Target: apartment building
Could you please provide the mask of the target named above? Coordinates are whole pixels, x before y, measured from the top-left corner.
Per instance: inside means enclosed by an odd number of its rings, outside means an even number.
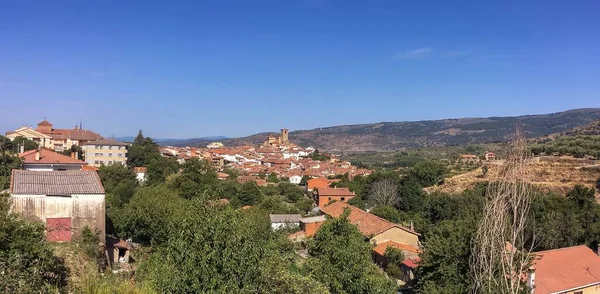
[[[77,146],[81,146],[90,141],[102,140],[102,136],[90,130],[82,129],[82,125],[76,126],[72,129],[55,129],[52,123],[45,120],[38,124],[36,129],[24,126],[14,131],[6,133],[6,137],[10,139],[11,141],[20,136],[27,138],[36,142],[42,147],[53,149],[58,152],[62,152],[68,149],[73,145]]]
[[[127,149],[130,144],[111,139],[101,139],[103,140],[91,141],[86,143],[83,147],[85,154],[85,160],[90,166],[99,167],[102,165],[119,164],[126,165],[127,161]]]

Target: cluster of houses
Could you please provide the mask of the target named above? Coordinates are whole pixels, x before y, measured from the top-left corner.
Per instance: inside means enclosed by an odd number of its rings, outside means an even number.
[[[258,176],[265,175],[275,175],[278,179],[282,179],[294,184],[300,184],[303,177],[314,178],[347,174],[351,178],[358,175],[368,175],[373,171],[366,169],[358,168],[347,161],[340,160],[333,155],[330,160],[324,161],[314,160],[309,157],[316,150],[312,148],[303,148],[292,143],[288,139],[288,129],[281,129],[281,136],[269,136],[261,146],[249,146],[227,147],[218,142],[212,143],[205,148],[183,147],[161,147],[161,152],[164,156],[176,158],[181,163],[194,157],[211,161],[216,169],[221,170],[227,167],[235,169],[242,175],[239,180],[243,182],[253,180],[260,184],[265,182]],[[225,179],[228,175],[221,172],[220,179]]]

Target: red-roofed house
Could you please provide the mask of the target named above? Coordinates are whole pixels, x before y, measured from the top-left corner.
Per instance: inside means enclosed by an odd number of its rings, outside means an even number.
[[[530,280],[533,280],[534,289],[533,294],[539,294],[562,293],[577,294],[600,293],[600,256],[585,245],[577,246],[538,252],[535,253],[534,269],[533,276],[530,276]]]
[[[334,218],[341,216],[345,209],[350,209],[349,219],[350,223],[357,225],[358,229],[365,237],[369,238],[372,243],[379,244],[386,242],[392,241],[396,243],[407,245],[418,250],[419,246],[419,238],[420,234],[410,229],[388,221],[381,218],[356,207],[343,202],[336,202],[320,208],[322,212]]]
[[[317,189],[325,188],[329,187],[330,183],[330,181],[326,178],[313,178],[315,179],[311,179],[307,180],[307,190],[310,191],[311,191],[316,188]]]
[[[319,188],[318,191],[317,206],[322,207],[334,201],[342,202],[346,202],[356,196],[355,192],[351,192],[348,188]]]
[[[87,165],[86,162],[55,152],[45,148],[40,148],[38,149],[30,150],[19,154],[18,156],[23,160],[23,169],[34,171],[58,171],[77,170],[81,170],[83,166]]]

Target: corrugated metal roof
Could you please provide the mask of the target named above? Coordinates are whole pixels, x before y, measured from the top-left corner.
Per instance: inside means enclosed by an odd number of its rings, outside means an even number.
[[[285,222],[292,223],[297,223],[301,220],[301,215],[299,214],[270,214],[269,216],[272,223],[287,223]]]
[[[99,177],[95,171],[38,171],[12,170],[11,185],[10,190],[12,194],[19,195],[64,195],[87,194],[104,194],[104,190]]]

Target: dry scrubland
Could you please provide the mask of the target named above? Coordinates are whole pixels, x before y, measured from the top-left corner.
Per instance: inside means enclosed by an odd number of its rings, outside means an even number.
[[[582,159],[575,158],[568,156],[544,156],[532,158],[526,168],[526,179],[543,191],[564,194],[570,190],[577,184],[582,184],[589,187],[593,187],[597,179],[600,178],[600,160]],[[450,193],[460,193],[480,182],[491,181],[496,177],[503,164],[504,160],[500,160],[492,162],[486,162],[489,170],[485,178],[481,167],[469,172],[447,178],[443,184],[425,189],[429,192],[438,191]],[[597,197],[600,196],[597,191]]]

